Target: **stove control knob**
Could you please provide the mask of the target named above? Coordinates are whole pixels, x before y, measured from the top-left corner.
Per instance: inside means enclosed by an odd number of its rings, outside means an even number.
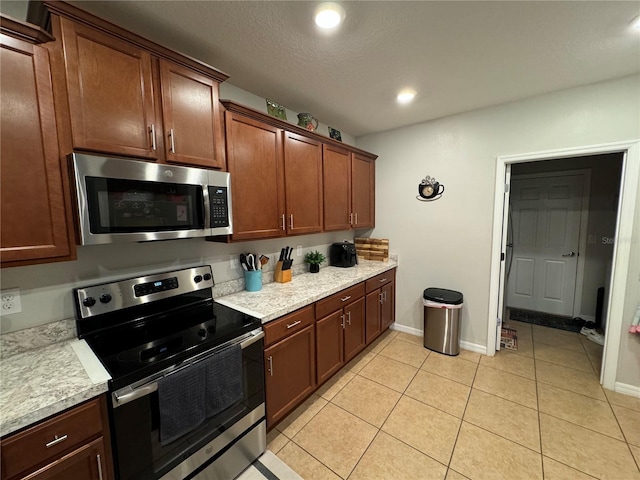
[[[197,333],[198,333],[199,336],[203,338],[206,337],[207,333],[208,332],[204,329],[199,329]]]
[[[99,297],[100,302],[104,304],[105,304],[109,303],[112,299],[112,296],[106,292]]]
[[[195,283],[200,283],[203,279],[204,278],[200,275],[196,275],[194,278]]]
[[[206,282],[207,281],[211,280],[212,276],[212,275],[208,273],[203,276],[203,278]]]
[[[90,307],[94,306],[96,302],[95,298],[89,296],[89,297],[84,298],[82,302],[85,307]]]

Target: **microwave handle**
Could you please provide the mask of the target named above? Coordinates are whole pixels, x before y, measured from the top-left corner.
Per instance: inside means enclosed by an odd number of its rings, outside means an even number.
[[[157,381],[159,378],[151,382],[135,388],[125,387],[124,392],[118,391],[112,393],[113,408],[116,408],[151,394],[159,389]],[[241,342],[239,346],[243,349],[265,337],[264,331],[260,331],[259,333],[255,334]],[[176,371],[168,373],[174,373]],[[218,348],[213,349],[217,350]]]

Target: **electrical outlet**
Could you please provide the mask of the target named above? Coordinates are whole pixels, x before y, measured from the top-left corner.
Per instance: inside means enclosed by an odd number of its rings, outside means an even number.
[[[297,245],[296,250],[296,252],[297,256],[301,256],[302,254],[302,247],[301,245]]]
[[[1,302],[0,313],[3,315],[13,314],[22,312],[21,305],[20,292],[18,288],[17,288],[0,291],[0,298]]]
[[[230,269],[234,270],[238,268],[239,264],[239,261],[237,257],[232,255],[231,257],[230,255]]]

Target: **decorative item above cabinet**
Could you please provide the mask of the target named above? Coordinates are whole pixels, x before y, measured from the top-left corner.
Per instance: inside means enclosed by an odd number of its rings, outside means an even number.
[[[219,84],[227,79],[227,75],[213,68],[160,46],[63,2],[43,2],[50,17],[51,29],[56,41],[48,45],[52,57],[54,87],[56,91],[56,109],[60,132],[61,158],[76,150],[85,150],[158,161],[226,170],[222,113],[219,104]]]

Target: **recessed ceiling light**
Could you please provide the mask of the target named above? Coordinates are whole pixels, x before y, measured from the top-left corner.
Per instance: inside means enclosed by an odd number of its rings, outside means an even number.
[[[640,33],[640,15],[638,15],[632,20],[630,24],[633,31],[638,32]]]
[[[403,90],[397,95],[397,99],[398,103],[403,104],[411,103],[416,95],[416,91],[412,90]]]
[[[320,28],[327,29],[332,29],[338,26],[344,18],[345,14],[344,10],[338,3],[328,2],[320,5],[316,11],[315,16],[315,22]]]

